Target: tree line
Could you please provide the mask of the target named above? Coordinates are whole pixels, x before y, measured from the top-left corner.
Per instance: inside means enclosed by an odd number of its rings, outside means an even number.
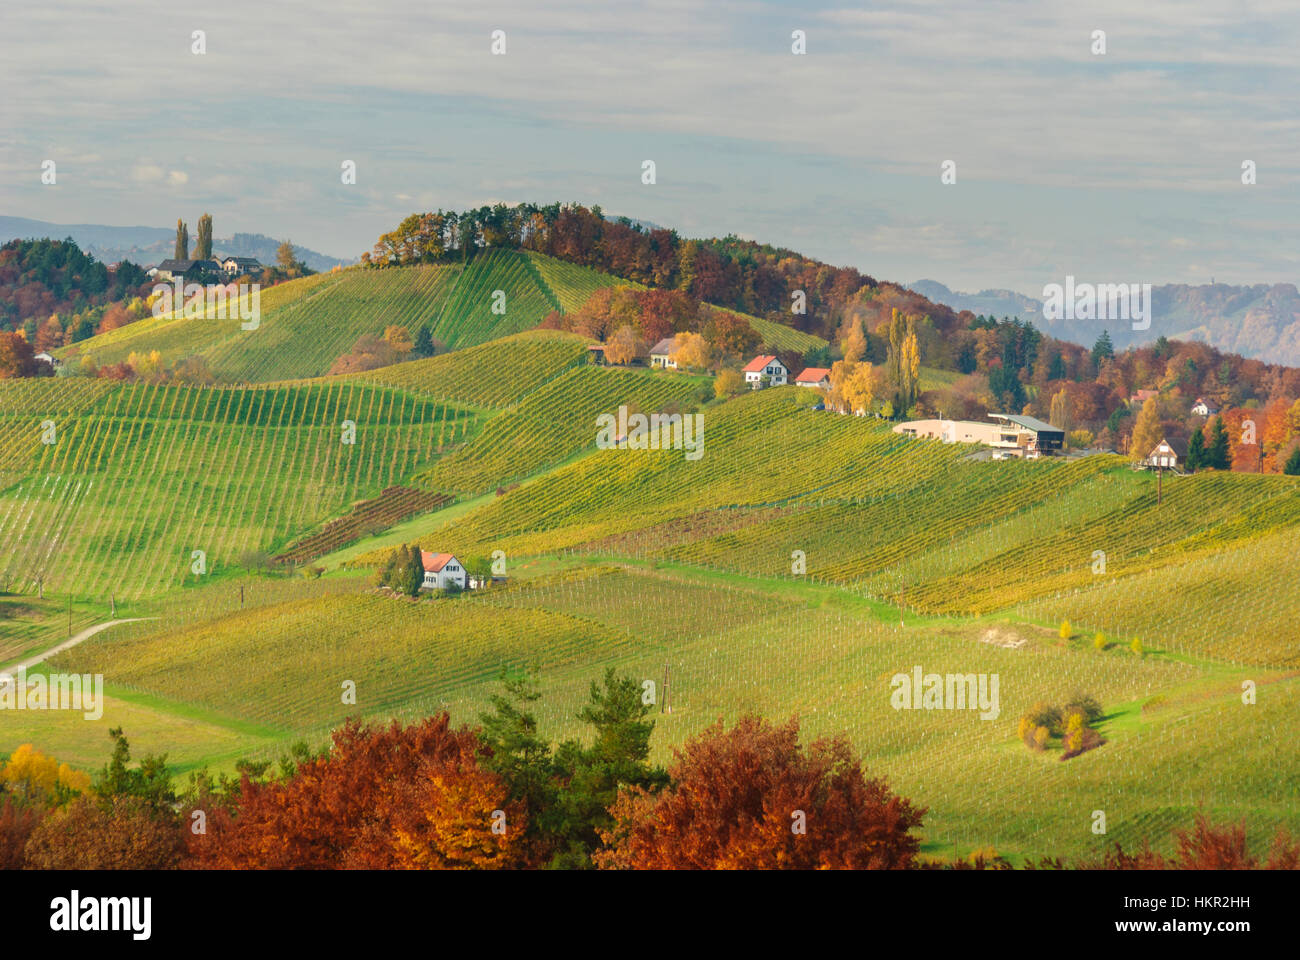
[[[476,725],[453,725],[445,712],[411,724],[346,722],[319,751],[299,742],[277,763],[240,761],[236,777],[197,772],[178,790],[162,756],[149,755],[134,765],[123,730],[112,729],[112,757],[93,778],[23,746],[0,767],[0,869],[811,869],[1008,868],[1013,865],[990,848],[951,862],[921,858],[918,836],[926,811],[867,773],[843,735],[804,742],[797,718],[779,724],[748,714],[729,727],[720,721],[687,741],[664,768],[649,760],[655,700],[645,684],[611,669],[590,686],[588,701],[577,714],[588,736],[554,743],[540,733],[535,711],[541,695],[535,670],[506,676]],[[1177,832],[1174,857],[1113,847],[1097,862],[1045,857],[1025,867],[1135,869],[1298,868],[1300,845],[1281,832],[1266,859],[1251,854],[1243,824],[1217,826],[1199,817],[1193,830]]]

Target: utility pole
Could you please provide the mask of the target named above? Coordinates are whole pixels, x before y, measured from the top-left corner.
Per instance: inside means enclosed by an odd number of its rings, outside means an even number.
[[[69,594],[68,617],[68,635],[70,639],[72,636],[72,593]]]
[[[660,704],[661,708],[661,713],[671,713],[671,706],[669,702],[669,664],[665,663],[663,684],[662,685],[662,695]]]
[[[244,608],[244,585],[241,584],[240,589],[240,609],[243,610]]]
[[[115,598],[115,594],[111,592],[110,596],[111,610],[111,617],[116,619]]]
[[[1162,486],[1163,464],[1163,458],[1160,458],[1158,469],[1158,506],[1162,501]]]

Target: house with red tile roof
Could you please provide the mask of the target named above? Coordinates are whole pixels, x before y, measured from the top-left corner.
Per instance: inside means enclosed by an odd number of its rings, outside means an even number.
[[[421,550],[424,573],[424,581],[421,589],[444,589],[453,584],[463,590],[468,587],[467,574],[463,565],[451,553],[433,553]]]
[[[795,385],[803,387],[811,387],[823,389],[828,389],[830,385],[830,369],[824,368],[807,367],[795,377]]]
[[[779,386],[785,385],[788,381],[789,371],[781,361],[774,355],[762,355],[751,360],[743,369],[746,382],[750,384],[752,389],[758,389],[766,385]]]

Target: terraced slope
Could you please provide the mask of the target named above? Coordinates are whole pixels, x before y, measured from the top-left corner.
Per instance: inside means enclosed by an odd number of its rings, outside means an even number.
[[[106,600],[151,595],[251,562],[368,497],[428,466],[442,450],[466,441],[478,427],[478,416],[459,406],[392,388],[353,382],[243,388],[209,388],[131,384],[88,390],[81,381],[53,380],[35,387],[36,394],[0,409],[0,590],[32,592],[42,580],[48,589]]]

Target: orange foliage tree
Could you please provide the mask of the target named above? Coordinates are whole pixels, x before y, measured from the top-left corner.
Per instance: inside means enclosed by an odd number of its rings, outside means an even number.
[[[229,806],[213,803],[205,810],[206,832],[196,833],[193,810],[205,808],[201,799],[186,812],[189,864],[201,868],[325,869],[338,868],[497,868],[517,865],[516,840],[526,828],[524,812],[508,803],[506,781],[479,766],[480,743],[471,727],[452,728],[446,712],[409,726],[365,727],[355,718],[334,732],[330,754],[304,760],[286,780],[258,784],[244,775],[237,799]]]
[[[719,722],[675,752],[675,762],[669,769],[672,785],[655,794],[639,787],[621,791],[611,810],[615,825],[600,833],[607,848],[593,855],[598,867],[619,869],[881,869],[910,867],[920,844],[909,832],[920,825],[924,810],[891,793],[883,781],[866,777],[844,736],[800,746],[797,718],[778,727],[759,717],[745,716],[729,731]]]

